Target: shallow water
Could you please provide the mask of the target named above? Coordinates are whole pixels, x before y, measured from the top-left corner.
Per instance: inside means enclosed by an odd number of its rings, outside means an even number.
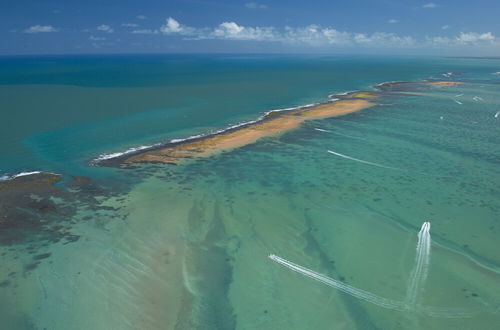
[[[500,230],[499,173],[500,153],[499,118],[494,117],[500,106],[500,77],[490,73],[498,71],[499,61],[470,59],[333,57],[180,57],[24,59],[1,59],[1,77],[2,109],[15,109],[2,114],[9,129],[2,132],[1,174],[26,170],[56,171],[65,177],[60,185],[78,196],[60,221],[78,241],[47,241],[32,233],[28,241],[0,245],[0,320],[10,329],[494,329],[500,321],[500,254],[497,241]],[[384,95],[376,106],[345,116],[307,122],[298,129],[207,158],[191,160],[180,165],[144,165],[134,169],[115,169],[88,166],[90,161],[102,153],[121,151],[130,147],[207,132],[257,117],[264,111],[325,100],[328,93],[364,89],[379,82],[435,77],[447,72],[463,72],[451,78],[468,83],[422,93]],[[443,313],[433,317],[415,310],[395,311],[363,301],[275,263],[267,257],[271,253],[349,285],[389,299],[404,301],[414,266],[418,231],[424,221],[432,222],[429,274],[417,296],[420,308],[458,309],[456,315]],[[98,188],[67,188],[71,175],[87,175]],[[326,150],[384,167],[373,166],[333,154]],[[18,74],[8,72],[18,64]],[[68,202],[54,199],[58,207]],[[81,71],[68,71],[77,64]]]

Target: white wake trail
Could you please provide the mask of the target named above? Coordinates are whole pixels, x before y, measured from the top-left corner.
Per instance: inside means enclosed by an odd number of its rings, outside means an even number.
[[[367,161],[366,161],[352,157],[339,153],[336,152],[331,150],[327,150],[327,152],[341,157],[344,158],[362,163],[369,165],[375,166],[388,169],[397,170],[401,170],[403,169],[387,166],[383,165]]]
[[[402,311],[406,310],[405,305],[398,301],[384,298],[361,289],[357,289],[342,282],[317,273],[307,268],[300,266],[275,255],[271,254],[268,258],[294,271],[319,281],[323,283],[355,297],[388,309]]]
[[[313,128],[317,131],[328,133],[330,133],[346,137],[360,140],[367,141],[367,140],[361,137],[353,136],[332,131],[319,128]]]
[[[357,298],[391,310],[411,312],[417,313],[432,317],[443,318],[468,318],[477,314],[482,310],[471,310],[459,308],[446,308],[430,306],[422,306],[419,302],[420,294],[422,293],[428,273],[429,268],[431,240],[430,233],[430,222],[424,222],[418,235],[418,240],[416,252],[415,265],[410,277],[406,298],[404,301],[393,300],[379,296],[361,289],[356,288],[334,279],[328,277],[296,264],[273,254],[267,256],[272,260],[296,272],[321,282],[325,284]]]
[[[408,307],[414,307],[417,305],[418,295],[423,289],[428,272],[430,257],[430,246],[431,242],[430,231],[430,222],[424,222],[418,235],[418,240],[414,268],[411,273],[405,301]]]

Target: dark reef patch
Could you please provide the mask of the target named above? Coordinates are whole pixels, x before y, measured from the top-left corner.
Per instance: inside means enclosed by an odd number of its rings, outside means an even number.
[[[107,198],[117,195],[117,191],[105,189],[93,182],[89,177],[73,177],[73,180],[65,184],[60,175],[42,172],[29,175],[15,177],[9,180],[0,182],[0,246],[10,246],[9,251],[3,253],[13,253],[21,249],[32,255],[32,262],[25,266],[24,273],[36,268],[40,262],[51,257],[51,253],[46,253],[46,248],[54,243],[69,244],[79,240],[80,236],[73,232],[73,226],[80,221],[90,221],[94,218],[92,214],[101,215],[99,211],[105,213],[109,219],[119,216],[115,214],[120,209],[103,205]],[[90,215],[81,218],[75,215],[81,210],[89,211]]]
[[[42,253],[44,254],[40,254],[33,256],[34,261],[35,260],[39,260],[47,258],[51,256],[51,253]]]
[[[10,280],[3,280],[5,281],[1,281],[0,284],[0,288],[9,286],[11,284]]]

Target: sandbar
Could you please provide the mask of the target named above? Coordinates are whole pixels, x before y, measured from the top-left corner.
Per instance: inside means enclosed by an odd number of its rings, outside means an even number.
[[[156,163],[177,164],[187,159],[211,156],[219,152],[234,149],[254,142],[262,138],[282,133],[296,128],[308,120],[338,116],[361,110],[374,105],[373,100],[387,93],[426,92],[433,86],[439,87],[454,86],[461,84],[461,82],[440,80],[410,82],[400,81],[383,83],[374,87],[379,91],[356,91],[345,94],[333,94],[329,96],[334,100],[324,103],[283,111],[273,111],[269,112],[259,120],[217,133],[178,142],[171,142],[158,145],[113,157],[98,160],[93,163],[105,166],[119,167],[141,163]]]
[[[143,163],[160,163],[177,164],[185,159],[211,156],[218,152],[232,149],[252,143],[261,138],[282,133],[296,128],[306,120],[326,118],[351,113],[375,105],[364,98],[374,98],[377,94],[370,92],[363,94],[353,95],[337,101],[286,111],[270,112],[259,121],[228,130],[224,132],[178,143],[167,144],[151,150],[145,150],[118,160],[120,164]],[[117,165],[117,159],[113,159],[111,164],[103,162],[107,165]]]
[[[454,86],[462,84],[462,82],[452,81],[431,81],[430,84],[440,86]]]

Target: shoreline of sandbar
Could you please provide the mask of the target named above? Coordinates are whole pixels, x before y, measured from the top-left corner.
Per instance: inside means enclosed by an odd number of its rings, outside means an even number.
[[[124,154],[113,158],[97,160],[95,163],[106,166],[117,167],[124,164],[143,163],[156,163],[177,164],[186,159],[202,157],[206,157],[219,152],[236,148],[252,143],[261,138],[278,134],[294,129],[307,120],[332,117],[351,113],[375,105],[367,100],[379,96],[374,92],[368,92],[354,92],[347,95],[338,95],[339,99],[323,103],[299,107],[288,110],[269,111],[261,118],[217,133],[159,145],[154,145],[149,148],[141,149],[134,152]]]
[[[185,139],[178,140],[130,149],[125,152],[102,156],[91,162],[92,165],[118,167],[141,163],[161,163],[177,165],[182,161],[187,159],[210,156],[219,152],[234,149],[254,142],[261,138],[279,134],[296,128],[306,121],[343,115],[358,111],[375,105],[371,100],[379,97],[384,94],[394,92],[400,92],[404,89],[418,89],[424,86],[446,87],[458,85],[462,82],[437,80],[426,80],[411,82],[401,81],[387,82],[375,85],[375,91],[356,91],[329,95],[332,100],[323,103],[301,106],[295,108],[279,110],[272,110],[266,113],[258,119],[209,134],[196,136]]]

